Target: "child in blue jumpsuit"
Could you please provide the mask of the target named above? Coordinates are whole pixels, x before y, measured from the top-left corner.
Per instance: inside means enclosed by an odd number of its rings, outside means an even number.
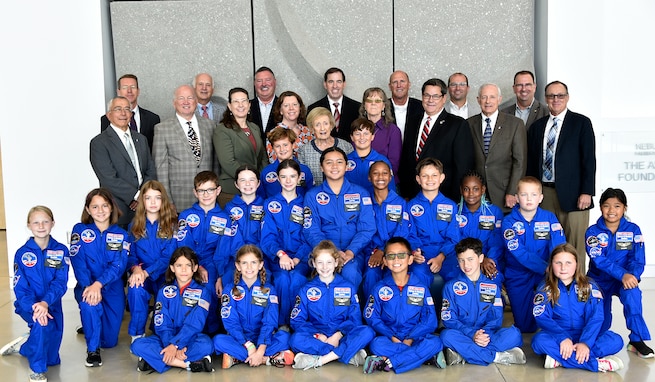
[[[33,236],[16,252],[14,260],[14,292],[16,296],[15,311],[30,327],[29,337],[19,337],[3,347],[0,352],[3,356],[18,352],[27,358],[32,372],[30,376],[30,381],[46,381],[47,367],[60,364],[59,351],[63,333],[63,315],[61,299],[67,290],[68,271],[69,265],[68,249],[49,235],[55,223],[53,213],[47,206],[35,206],[28,212],[27,225]],[[26,340],[19,350],[15,347]]]
[[[347,180],[364,188],[372,195],[374,188],[369,180],[369,173],[371,165],[378,161],[382,161],[386,163],[391,167],[391,163],[388,158],[372,149],[371,145],[375,137],[375,131],[376,127],[373,122],[365,118],[360,117],[353,121],[350,127],[351,134],[350,135],[355,150],[347,155],[348,163],[345,176]],[[393,173],[391,173],[392,179],[390,189],[395,189],[395,182],[393,179]]]
[[[484,179],[476,170],[469,170],[461,180],[460,191],[462,196],[458,206],[457,221],[459,226],[461,238],[473,237],[481,240],[484,259],[481,268],[483,273],[500,286],[503,280],[504,262],[503,256],[504,248],[501,227],[504,214],[499,207],[488,202],[485,197],[486,189]]]
[[[390,270],[390,274],[377,284],[369,298],[365,311],[365,317],[368,324],[374,329],[378,336],[370,343],[370,350],[375,355],[367,357],[364,366],[364,373],[371,373],[377,370],[392,371],[402,373],[419,367],[428,360],[441,369],[446,366],[442,350],[443,344],[439,337],[433,334],[437,327],[437,316],[429,289],[420,277],[408,272],[413,259],[411,247],[406,239],[399,237],[392,237],[387,243],[385,249],[385,264]]]
[[[242,165],[235,171],[235,186],[242,193],[234,197],[224,208],[224,213],[228,215],[228,228],[223,234],[214,254],[214,262],[221,282],[232,282],[235,268],[235,255],[239,248],[246,244],[260,245],[261,236],[261,227],[265,214],[263,197],[256,195],[260,182],[260,175],[256,168],[250,165]]]
[[[228,369],[237,361],[246,363],[253,367],[264,364],[279,366],[291,365],[293,361],[293,353],[289,350],[289,335],[287,331],[278,330],[278,297],[274,288],[267,282],[263,254],[257,246],[247,244],[240,248],[236,255],[236,267],[234,283],[226,285],[225,292],[221,298],[221,315],[227,335],[220,334],[214,337],[213,341],[215,352],[223,354],[222,369]]]
[[[210,306],[210,310],[205,329],[205,333],[216,333],[220,327],[220,322],[217,311],[218,307],[217,295],[222,292],[222,286],[218,277],[218,271],[213,259],[220,238],[229,227],[229,218],[223,212],[217,202],[217,198],[221,191],[217,175],[210,171],[203,171],[194,176],[194,194],[199,201],[190,208],[181,212],[178,218],[178,231],[177,235],[178,247],[186,246],[194,250],[199,259],[199,272],[202,282],[208,284],[213,291]]]
[[[521,179],[517,186],[517,204],[509,214],[503,220],[502,229],[506,250],[505,286],[511,305],[515,325],[523,332],[535,332],[537,328],[532,312],[532,301],[536,288],[543,279],[548,263],[548,256],[556,246],[566,242],[563,229],[554,214],[538,207],[543,199],[541,182],[534,177],[528,176]]]
[[[202,332],[208,312],[211,290],[202,283],[198,270],[198,257],[190,247],[181,247],[176,249],[170,259],[169,264],[165,277],[166,284],[158,292],[154,311],[155,334],[150,336],[136,339],[131,346],[131,351],[140,358],[136,367],[138,371],[146,371],[154,369],[161,374],[172,367],[176,367],[196,372],[213,372],[211,357],[213,350],[211,338]]]
[[[409,232],[409,215],[407,211],[405,200],[393,190],[388,187],[392,180],[392,171],[390,165],[384,161],[377,161],[370,166],[369,175],[369,180],[374,189],[372,198],[375,221],[377,229],[364,253],[370,254],[364,274],[364,279],[362,285],[362,295],[366,297],[371,294],[371,289],[389,272],[383,265],[384,247],[388,239],[394,236],[406,237]]]
[[[521,348],[522,340],[521,332],[514,326],[502,328],[503,308],[499,285],[482,273],[481,268],[484,258],[482,242],[478,238],[467,237],[459,242],[455,248],[461,273],[458,277],[447,282],[444,288],[441,315],[442,321],[446,329],[441,332],[440,336],[446,348],[445,353],[447,364],[452,365],[465,362],[485,366],[491,363],[516,364],[523,364],[527,361]]]
[[[602,215],[595,224],[586,230],[586,247],[590,260],[590,266],[587,275],[594,279],[604,293],[604,312],[605,318],[601,331],[609,329],[612,319],[611,304],[612,296],[618,296],[623,305],[627,328],[630,329],[628,350],[643,358],[651,358],[655,357],[653,350],[643,342],[651,339],[650,334],[644,319],[642,305],[642,293],[638,285],[645,266],[645,249],[644,240],[639,226],[627,220],[624,216],[627,206],[627,199],[624,192],[620,189],[607,188],[602,194],[600,200]]]
[[[303,237],[304,208],[302,195],[297,194],[297,185],[300,175],[300,168],[297,162],[292,159],[286,159],[279,163],[276,177],[281,185],[282,191],[266,200],[265,204],[266,212],[262,226],[261,239],[261,246],[273,275],[273,283],[278,293],[279,300],[279,325],[289,325],[289,318],[295,297],[300,287],[306,283],[309,271],[308,256],[310,249],[306,244]]]
[[[73,227],[71,238],[70,257],[77,283],[74,291],[79,307],[87,348],[86,367],[102,366],[102,360],[99,352],[100,347],[109,348],[116,346],[125,308],[125,296],[122,276],[125,272],[130,244],[127,232],[115,224],[121,213],[110,192],[103,187],[93,190],[87,195],[81,221]]]
[[[296,303],[291,314],[291,326],[294,331],[290,340],[291,348],[297,353],[293,367],[306,370],[319,367],[327,363],[338,359],[340,362],[357,366],[362,365],[366,356],[364,349],[374,337],[373,330],[363,324],[356,288],[338,273],[341,258],[337,248],[332,242],[326,240],[319,243],[312,252],[311,261],[316,273],[315,277],[302,287],[296,298]]]
[[[550,257],[550,262],[545,279],[539,286],[534,298],[533,313],[540,330],[532,339],[532,347],[535,353],[546,356],[544,368],[555,368],[561,366],[565,368],[576,368],[594,371],[616,371],[624,366],[620,358],[608,355],[615,354],[623,348],[623,341],[619,335],[609,330],[603,330],[603,294],[595,283],[584,274],[577,262],[577,251],[573,245],[566,243],[556,247]]]
[[[296,142],[296,134],[293,130],[279,126],[268,132],[267,137],[272,146],[276,159],[274,162],[263,168],[261,175],[262,180],[257,194],[266,199],[279,194],[282,190],[281,184],[278,180],[278,174],[277,172],[279,164],[286,159],[290,159],[295,161],[299,164],[300,170],[300,174],[296,188],[297,194],[301,196],[305,195],[306,191],[313,187],[313,176],[310,169],[305,164],[300,164],[294,156],[294,142]]]
[[[406,204],[410,214],[410,230],[409,241],[415,249],[411,267],[412,273],[421,279],[423,283],[429,286],[433,296],[440,304],[441,298],[441,291],[444,282],[456,276],[459,271],[454,250],[455,245],[460,241],[460,235],[456,217],[457,205],[438,191],[445,177],[442,162],[433,158],[425,158],[418,163],[416,169],[416,180],[421,188],[421,192]]]
[[[130,320],[128,326],[128,334],[134,339],[144,335],[149,309],[149,301],[164,284],[164,277],[170,257],[177,246],[176,235],[176,214],[163,185],[159,181],[151,180],[143,184],[139,196],[134,219],[128,228],[131,246],[128,261],[128,267],[130,274],[128,278],[127,298],[130,309]]]
[[[321,184],[311,189],[305,196],[305,212],[304,233],[305,239],[310,247],[315,248],[322,240],[330,240],[335,244],[342,259],[343,268],[341,272],[342,276],[358,289],[362,281],[362,275],[367,255],[364,251],[369,244],[376,230],[371,198],[365,189],[350,182],[344,178],[346,170],[347,157],[344,151],[337,147],[331,147],[323,151],[320,162],[325,181]]]

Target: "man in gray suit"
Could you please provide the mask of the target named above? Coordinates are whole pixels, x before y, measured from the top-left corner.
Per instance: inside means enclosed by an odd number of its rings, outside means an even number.
[[[174,116],[156,125],[153,149],[153,156],[159,180],[167,190],[178,212],[191,207],[195,201],[193,180],[196,174],[206,170],[211,171],[217,168],[212,142],[214,123],[206,118],[197,117],[196,112],[197,99],[193,88],[188,85],[182,85],[175,90],[173,102],[176,112]]]
[[[516,96],[516,103],[504,108],[500,111],[515,116],[522,119],[527,130],[536,120],[549,115],[549,111],[546,105],[535,99],[536,86],[534,74],[530,71],[524,70],[516,73],[514,77],[514,81],[513,90]]]
[[[213,79],[208,73],[200,73],[194,77],[192,85],[194,87],[197,100],[197,112],[200,116],[214,121],[215,124],[219,124],[227,107],[227,103],[222,97],[214,97],[213,94],[215,89]]]
[[[110,190],[122,214],[118,221],[119,225],[126,228],[133,218],[141,185],[148,180],[156,179],[155,168],[146,137],[135,131],[131,131],[129,125],[132,114],[130,102],[127,98],[120,96],[110,100],[106,115],[110,123],[108,128],[91,140],[90,145],[90,162],[101,186]]]
[[[521,119],[498,111],[498,106],[502,100],[500,88],[494,84],[485,84],[480,89],[477,99],[482,112],[469,118],[468,122],[474,142],[475,167],[478,172],[485,177],[488,194],[492,203],[501,207],[506,214],[516,203],[516,187],[519,180],[525,175],[527,163],[527,134]]]

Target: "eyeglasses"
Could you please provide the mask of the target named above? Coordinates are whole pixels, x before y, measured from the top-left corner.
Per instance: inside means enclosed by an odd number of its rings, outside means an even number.
[[[562,100],[568,97],[568,93],[564,94],[547,94],[545,95],[546,99],[551,100],[555,99]]]
[[[429,95],[431,94],[424,93],[422,96],[424,100],[430,101],[428,100],[433,100],[437,101],[444,97],[442,96],[444,95],[437,94]]]
[[[385,259],[388,260],[394,260],[397,258],[401,260],[405,259],[406,258],[411,255],[410,253],[406,252],[402,252],[400,253],[389,253],[384,255]]]
[[[129,90],[127,89],[136,90],[138,87],[135,85],[133,85],[129,86],[125,85],[120,87],[121,90]]]
[[[451,83],[447,86],[452,87],[466,87],[469,85],[465,82],[460,82],[458,83]]]
[[[383,100],[381,99],[376,99],[366,98],[365,101],[367,103],[383,103]]]
[[[216,192],[217,188],[209,188],[207,189],[196,189],[196,192],[201,195],[212,195]]]
[[[119,113],[122,111],[127,112],[125,113],[130,113],[132,112],[131,108],[127,107],[122,108],[120,107],[116,107],[112,109],[112,112]]]

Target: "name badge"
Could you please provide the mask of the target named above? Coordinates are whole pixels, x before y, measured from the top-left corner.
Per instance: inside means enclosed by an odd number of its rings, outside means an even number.
[[[269,293],[264,293],[259,286],[255,286],[252,291],[251,304],[254,305],[262,307],[266,307],[268,304]]]
[[[356,193],[358,194],[345,194],[344,197],[344,208],[345,212],[355,212],[360,211],[360,205],[361,201],[360,194]]]
[[[495,216],[491,215],[492,216],[486,216],[482,215],[479,217],[479,221],[478,228],[482,230],[493,230],[495,226]]]
[[[46,267],[57,269],[60,269],[62,265],[63,255],[64,257],[64,251],[62,250],[47,250],[46,253],[46,261],[45,263]]]
[[[534,236],[533,236],[535,240],[549,240],[550,238],[550,226],[549,222],[535,222],[534,227]]]
[[[123,244],[124,235],[122,234],[111,233],[107,233],[106,240],[106,249],[112,251],[120,251],[123,247],[122,242]]]
[[[304,212],[302,207],[298,205],[297,205],[292,206],[292,207],[289,219],[290,221],[295,223],[301,225],[304,223]]]
[[[200,289],[194,289],[186,288],[184,291],[182,301],[183,306],[190,307],[194,307],[197,305],[202,294],[202,290]]]
[[[391,221],[397,223],[401,222],[402,218],[402,206],[398,205],[387,205],[386,208],[386,219],[387,221]]]
[[[450,222],[452,220],[453,210],[453,206],[452,206],[448,204],[438,204],[437,207],[437,214],[436,219],[440,221]]]
[[[425,292],[425,288],[423,287],[411,286],[407,286],[407,304],[417,306],[423,306],[424,304]]]
[[[333,301],[335,306],[351,306],[351,289],[348,287],[338,287],[334,289],[334,297]]]
[[[616,235],[616,240],[615,249],[618,250],[632,250],[633,243],[634,239],[633,232],[617,232]]]
[[[212,216],[214,217],[211,217],[209,226],[208,231],[211,233],[220,235],[224,235],[226,226],[227,226],[227,219],[216,216]]]
[[[263,219],[264,213],[264,206],[252,205],[250,209],[249,219],[255,221],[260,221]]]

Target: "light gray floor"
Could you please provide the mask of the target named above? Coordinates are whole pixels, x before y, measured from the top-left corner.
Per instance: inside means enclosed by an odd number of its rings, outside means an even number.
[[[129,337],[126,331],[126,320],[123,324],[119,345],[115,348],[102,351],[103,366],[99,368],[85,368],[84,363],[86,347],[83,336],[76,334],[74,329],[80,323],[78,309],[71,291],[64,297],[65,331],[61,351],[62,365],[48,369],[49,381],[99,382],[108,381],[233,381],[237,382],[254,381],[347,381],[360,380],[383,381],[420,381],[427,380],[491,382],[496,381],[528,381],[532,382],[563,381],[585,382],[590,381],[655,381],[655,359],[643,360],[623,349],[618,355],[627,367],[622,371],[610,373],[597,373],[559,368],[552,370],[543,370],[543,359],[534,354],[529,345],[531,336],[524,336],[524,349],[527,356],[527,365],[493,365],[486,367],[470,365],[459,365],[440,370],[428,366],[403,374],[378,372],[364,376],[362,369],[337,363],[330,364],[316,370],[300,371],[288,367],[281,369],[263,366],[254,369],[241,364],[224,371],[220,369],[220,357],[216,362],[217,371],[213,373],[190,373],[185,371],[171,370],[161,375],[136,372],[136,358],[129,353]],[[0,277],[0,347],[27,330],[27,325],[14,313],[13,304],[14,296],[7,277]],[[0,381],[28,381],[28,361],[18,354],[0,358]],[[645,279],[641,285],[644,295],[645,319],[651,330],[655,332],[655,279]],[[615,317],[612,329],[619,333],[627,342],[627,334],[620,304],[616,298],[613,302]],[[655,341],[649,341],[649,346],[655,346]]]

